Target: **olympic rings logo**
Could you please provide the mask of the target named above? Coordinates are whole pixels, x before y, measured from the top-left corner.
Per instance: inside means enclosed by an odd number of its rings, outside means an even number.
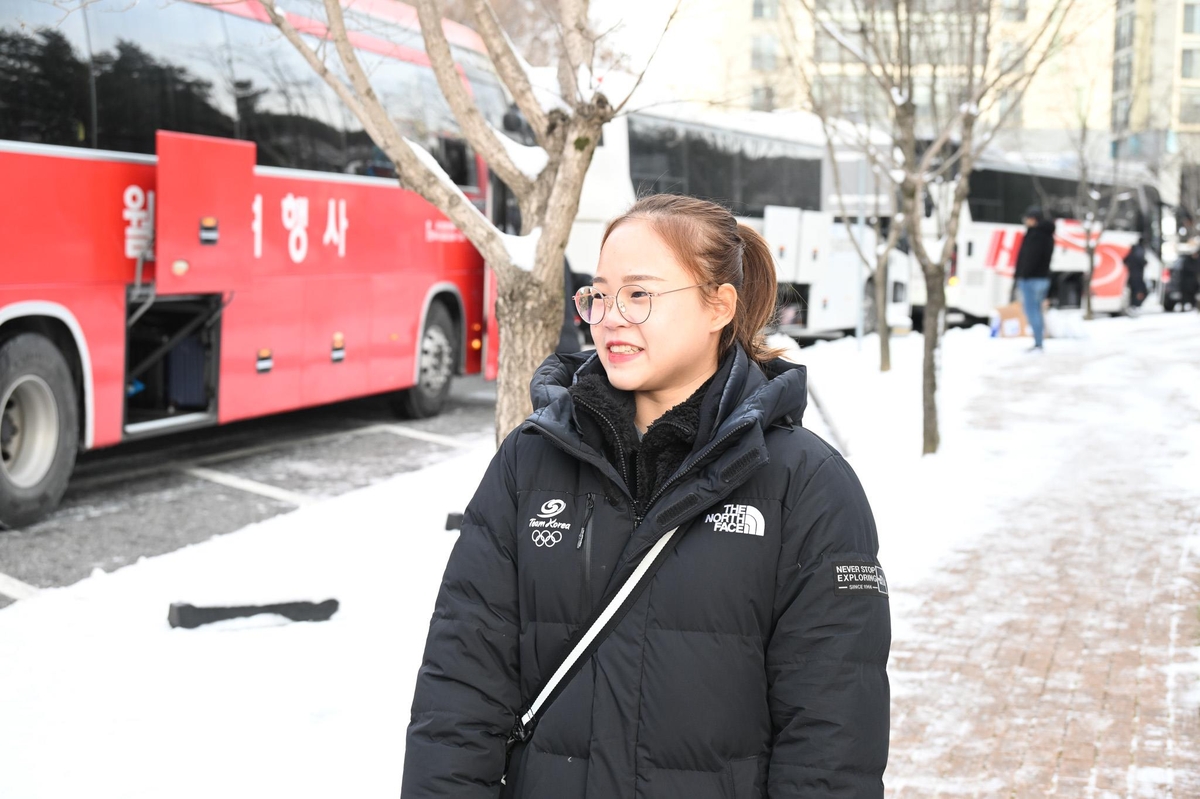
[[[562,533],[558,530],[534,530],[532,533],[532,539],[536,546],[541,547],[551,547],[558,543],[562,540]]]

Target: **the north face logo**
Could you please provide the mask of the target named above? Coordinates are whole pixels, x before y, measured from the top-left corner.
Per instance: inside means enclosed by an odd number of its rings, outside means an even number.
[[[555,518],[565,510],[566,504],[562,499],[554,499],[543,503],[536,517],[529,520],[529,527],[532,531],[532,540],[537,547],[552,547],[561,541],[565,531],[569,531],[572,525],[568,522],[562,522]]]
[[[763,536],[765,532],[765,521],[763,515],[757,508],[747,505],[730,504],[724,506],[724,512],[706,515],[705,524],[713,524],[715,532],[727,532],[759,536]]]

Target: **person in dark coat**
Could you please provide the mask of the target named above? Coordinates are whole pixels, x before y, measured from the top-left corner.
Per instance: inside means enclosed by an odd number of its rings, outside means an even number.
[[[1130,305],[1134,308],[1140,307],[1147,294],[1147,289],[1144,277],[1147,261],[1145,253],[1144,238],[1139,236],[1138,240],[1130,249],[1124,259],[1124,263],[1127,269],[1130,294]]]
[[[1015,276],[1024,311],[1034,335],[1034,345],[1031,352],[1043,352],[1044,322],[1042,307],[1050,289],[1050,267],[1055,245],[1055,222],[1043,213],[1042,209],[1035,206],[1027,210],[1023,220],[1027,229],[1017,256]]]
[[[402,794],[405,799],[696,799],[882,797],[889,733],[889,603],[871,508],[852,469],[831,446],[800,425],[806,404],[805,368],[777,358],[760,334],[775,309],[775,266],[765,240],[718,205],[686,197],[657,195],[642,199],[607,228],[593,285],[579,293],[578,311],[591,328],[597,351],[548,357],[531,382],[534,411],[501,445],[468,508],[436,602],[408,727]],[[558,666],[586,620],[625,579],[662,534],[678,525],[684,534],[630,609],[506,762],[506,740],[519,712]]]

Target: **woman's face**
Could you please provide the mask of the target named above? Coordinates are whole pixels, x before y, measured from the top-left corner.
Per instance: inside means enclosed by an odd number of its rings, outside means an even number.
[[[600,322],[591,326],[592,335],[611,384],[617,389],[640,392],[668,392],[698,385],[715,371],[720,332],[733,315],[727,300],[714,304],[703,301],[702,288],[690,288],[701,282],[679,262],[646,221],[632,219],[615,228],[603,246],[593,286],[611,299],[622,286],[634,284],[653,295],[669,291],[674,293],[650,297],[650,314],[642,324],[633,324],[622,315],[615,302],[606,309]]]

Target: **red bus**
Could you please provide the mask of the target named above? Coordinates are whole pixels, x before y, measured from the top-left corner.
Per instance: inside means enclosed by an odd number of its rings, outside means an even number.
[[[171,3],[92,0],[68,11],[45,0],[7,0],[0,7],[0,387],[0,526],[25,526],[54,507],[64,491],[79,450],[390,391],[409,416],[437,414],[454,375],[494,370],[495,341],[486,341],[485,268],[478,253],[443,215],[414,193],[399,188],[390,164],[332,92],[272,25],[256,0],[177,0]],[[486,166],[463,142],[431,71],[413,9],[390,0],[357,0],[347,14],[356,47],[379,95],[405,136],[424,144],[481,210],[490,204]],[[461,73],[488,119],[500,128],[507,103],[474,32],[446,22]],[[324,28],[304,16],[303,0],[288,15],[299,30],[318,37]]]

